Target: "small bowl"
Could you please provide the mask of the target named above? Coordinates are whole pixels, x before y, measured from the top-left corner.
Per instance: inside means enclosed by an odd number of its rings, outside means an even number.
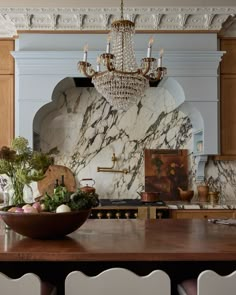
[[[73,212],[59,213],[46,212],[36,213],[26,213],[16,212],[0,211],[0,214],[3,220],[11,229],[20,234],[34,239],[55,239],[63,237],[73,232],[83,225],[90,215],[91,209],[86,209],[88,210],[72,211]]]
[[[184,201],[190,202],[193,197],[194,193],[194,192],[193,190],[190,190],[186,191],[180,191],[180,198],[183,202]]]

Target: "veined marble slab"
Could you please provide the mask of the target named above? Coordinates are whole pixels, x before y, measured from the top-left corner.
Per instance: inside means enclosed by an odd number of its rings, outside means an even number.
[[[75,88],[69,90],[58,99],[57,108],[44,118],[40,133],[42,151],[59,150],[55,157],[56,163],[68,166],[75,174],[78,181],[84,178],[91,178],[95,180],[97,193],[103,198],[137,198],[137,191],[142,191],[144,187],[144,149],[177,149],[190,148],[191,142],[192,127],[189,118],[183,113],[176,109],[174,99],[165,88],[149,88],[145,96],[139,99],[138,103],[125,112],[119,112],[113,109],[101,95],[93,88]],[[130,169],[128,174],[104,172],[97,172],[97,166],[109,167],[113,165],[111,159],[114,152],[118,159],[116,169]]]

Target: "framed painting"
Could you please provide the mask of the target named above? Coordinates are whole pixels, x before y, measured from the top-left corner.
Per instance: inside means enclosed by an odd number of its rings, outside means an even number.
[[[163,149],[145,149],[144,152],[145,174],[145,192],[160,192],[160,199],[172,201],[176,200],[180,200],[178,187],[186,191],[188,187],[188,150],[186,149],[177,150]]]

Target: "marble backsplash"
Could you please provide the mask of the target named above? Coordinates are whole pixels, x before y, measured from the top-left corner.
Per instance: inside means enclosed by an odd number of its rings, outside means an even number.
[[[94,179],[97,192],[101,198],[138,198],[137,192],[144,190],[144,149],[189,149],[189,187],[195,190],[195,199],[197,198],[195,178],[196,170],[195,159],[192,155],[192,126],[189,118],[176,108],[174,99],[167,90],[158,87],[148,89],[144,97],[140,98],[139,102],[126,112],[120,112],[113,110],[103,97],[93,88],[71,88],[57,98],[56,108],[44,117],[41,124],[40,135],[40,148],[45,152],[51,151],[55,158],[55,164],[66,165],[74,172],[78,186],[81,179],[86,178]],[[221,192],[221,201],[235,199],[236,181],[234,174],[236,167],[235,162],[217,162],[209,160],[206,166],[206,176],[211,188]],[[129,174],[117,173],[97,172],[97,166],[109,167],[113,165],[111,159],[114,152],[117,157],[116,169],[129,169]]]

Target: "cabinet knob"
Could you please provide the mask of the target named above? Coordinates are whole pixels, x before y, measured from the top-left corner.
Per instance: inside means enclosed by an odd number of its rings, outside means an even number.
[[[134,214],[135,218],[138,218],[138,213],[136,211]]]

